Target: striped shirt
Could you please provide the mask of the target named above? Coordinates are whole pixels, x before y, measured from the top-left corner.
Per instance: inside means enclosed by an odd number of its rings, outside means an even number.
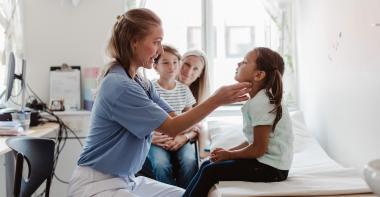
[[[186,107],[192,107],[196,102],[196,101],[189,88],[189,87],[177,81],[176,80],[176,84],[174,88],[170,90],[165,89],[159,85],[158,80],[154,80],[153,83],[157,91],[161,98],[165,100],[173,109],[177,115],[181,114]]]

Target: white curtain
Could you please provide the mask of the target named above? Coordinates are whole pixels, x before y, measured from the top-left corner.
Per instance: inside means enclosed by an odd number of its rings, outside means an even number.
[[[16,57],[21,59],[24,58],[24,48],[23,33],[23,29],[22,0],[4,0],[4,5],[0,13],[0,23],[4,29],[4,50],[2,56],[2,63],[5,64],[7,56],[12,50]]]
[[[124,10],[126,11],[130,9],[137,8],[144,8],[146,3],[146,0],[124,0]]]
[[[297,108],[296,93],[296,69],[295,60],[296,56],[295,43],[295,39],[293,11],[293,0],[261,0],[262,3],[265,9],[272,19],[277,26],[280,32],[280,43],[278,51],[281,53],[284,58],[285,64],[286,66],[284,78],[285,92],[285,98],[288,106]]]
[[[293,27],[292,12],[292,1],[290,0],[285,1],[271,0],[261,0],[262,3],[267,12],[271,17],[274,22],[278,27],[280,31],[280,45],[278,51],[283,55],[288,66],[294,69],[293,60],[294,45],[293,40],[294,40],[293,35],[293,30],[292,25]]]

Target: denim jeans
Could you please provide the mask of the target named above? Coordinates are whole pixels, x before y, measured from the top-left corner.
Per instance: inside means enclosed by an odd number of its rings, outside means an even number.
[[[280,170],[259,162],[255,159],[241,159],[237,160],[228,160],[215,163],[208,160],[203,163],[199,170],[186,189],[184,197],[206,197],[208,193],[212,186],[220,181],[237,181],[260,182],[275,182],[282,181],[286,179],[288,175],[288,170]]]
[[[152,174],[153,176],[152,178],[158,181],[173,185],[179,186],[185,189],[197,171],[197,160],[195,156],[195,150],[193,144],[187,143],[180,148],[176,151],[168,151],[158,146],[152,144],[142,170],[140,171],[143,175],[147,175]]]

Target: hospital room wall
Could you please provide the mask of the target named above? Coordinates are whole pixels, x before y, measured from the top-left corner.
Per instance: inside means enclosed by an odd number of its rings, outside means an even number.
[[[297,40],[299,106],[305,113],[305,118],[308,126],[331,157],[346,166],[354,166],[360,171],[368,161],[380,157],[380,112],[380,27],[372,24],[380,24],[380,0],[297,0],[295,5]]]
[[[116,20],[116,16],[123,12],[124,0],[114,0],[110,1],[100,0],[81,1],[76,7],[69,1],[34,0],[32,1],[23,1],[24,18],[24,37],[25,57],[27,61],[27,81],[36,93],[45,101],[49,101],[49,67],[59,65],[66,63],[70,65],[78,65],[85,67],[103,66],[105,63],[104,49],[105,51],[107,36],[110,34],[112,26]]]

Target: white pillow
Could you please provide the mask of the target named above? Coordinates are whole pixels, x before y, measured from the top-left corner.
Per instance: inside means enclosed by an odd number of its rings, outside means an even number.
[[[220,148],[229,149],[238,145],[239,145],[245,141],[247,141],[242,131],[242,121],[241,117],[221,117],[216,120],[210,121],[208,121],[208,130],[211,144],[210,145],[210,149],[211,151],[215,149],[216,148]],[[223,120],[220,119],[222,118]]]
[[[243,134],[242,117],[221,117],[214,120],[208,122],[208,129],[211,143],[209,148],[212,150],[218,147],[228,149],[241,144],[242,143],[247,140]],[[293,128],[294,140],[294,153],[300,152],[306,148],[311,139],[313,139],[312,135],[308,131],[304,119],[302,111],[294,111],[290,113]]]
[[[292,123],[293,133],[294,137],[293,150],[294,153],[298,153],[301,152],[306,149],[306,148],[312,139],[312,141],[314,140],[312,136],[308,130],[305,123],[303,113],[302,111],[292,111],[294,112],[290,112],[290,115]]]

